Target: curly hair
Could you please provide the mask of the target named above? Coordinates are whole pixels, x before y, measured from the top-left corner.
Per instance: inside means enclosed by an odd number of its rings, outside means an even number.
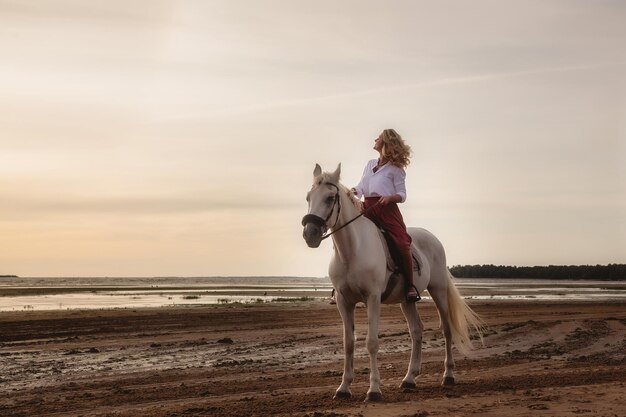
[[[406,144],[400,135],[393,129],[385,129],[380,136],[383,142],[382,149],[382,155],[393,164],[401,168],[405,168],[409,165],[412,152],[410,146]]]

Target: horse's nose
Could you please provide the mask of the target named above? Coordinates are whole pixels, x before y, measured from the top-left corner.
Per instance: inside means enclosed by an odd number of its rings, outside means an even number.
[[[322,232],[320,227],[316,225],[311,223],[307,223],[304,227],[303,232],[303,237],[307,240],[312,238],[321,237]]]
[[[320,227],[311,223],[307,223],[304,227],[303,232],[303,237],[305,240],[309,247],[316,248],[321,244],[322,231]]]

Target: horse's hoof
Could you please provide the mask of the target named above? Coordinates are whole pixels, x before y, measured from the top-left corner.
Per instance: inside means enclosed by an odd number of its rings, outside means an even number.
[[[365,402],[378,402],[382,401],[382,394],[379,392],[368,392],[366,398]]]
[[[416,384],[411,382],[403,381],[399,387],[405,391],[410,392],[416,391],[417,387]]]
[[[334,396],[333,399],[339,399],[341,400],[346,399],[350,399],[352,396],[351,392],[339,391],[337,391]]]
[[[455,384],[455,380],[454,377],[445,377],[442,383],[443,386],[451,386]]]

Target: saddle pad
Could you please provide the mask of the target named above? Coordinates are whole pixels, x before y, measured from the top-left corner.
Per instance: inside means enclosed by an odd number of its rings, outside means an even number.
[[[399,268],[400,256],[393,241],[387,232],[383,229],[379,228],[379,235],[383,244],[384,249],[387,262],[387,269],[393,273],[400,273]],[[412,242],[411,246],[411,250],[413,261],[413,268],[421,277],[421,268],[422,262],[416,246]]]

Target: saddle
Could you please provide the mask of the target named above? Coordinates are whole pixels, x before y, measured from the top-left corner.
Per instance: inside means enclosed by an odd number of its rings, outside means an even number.
[[[387,268],[391,273],[385,290],[381,296],[381,301],[384,301],[391,293],[395,287],[398,279],[401,275],[402,271],[399,265],[401,265],[401,259],[400,254],[393,240],[386,230],[377,226],[379,230],[379,235],[382,241],[386,257]],[[421,276],[422,262],[416,246],[411,243],[411,251],[413,262],[413,267],[414,275],[416,271],[419,277]]]
[[[379,234],[383,243],[387,262],[387,269],[394,274],[399,274],[402,272],[399,265],[401,264],[400,252],[398,251],[394,241],[384,228],[379,228]],[[414,244],[411,244],[411,250],[413,261],[413,268],[421,277],[421,262],[418,251]]]

